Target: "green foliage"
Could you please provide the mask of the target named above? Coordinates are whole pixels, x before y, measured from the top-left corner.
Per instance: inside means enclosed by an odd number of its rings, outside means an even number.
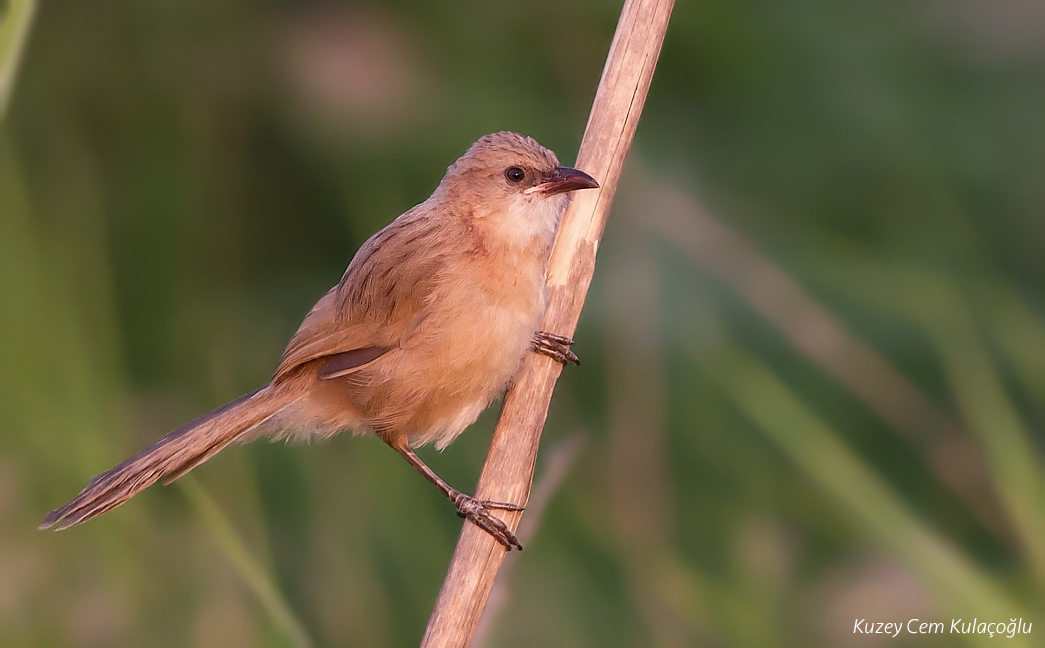
[[[678,4],[604,244],[576,346],[585,364],[565,371],[549,416],[545,450],[580,427],[593,437],[554,497],[510,577],[510,602],[495,621],[489,646],[866,646],[853,621],[1002,621],[1021,616],[1045,633],[1045,489],[1042,452],[1045,421],[1045,191],[1045,35],[1031,2],[755,2]],[[42,517],[97,474],[181,423],[266,381],[301,317],[338,277],[363,239],[430,193],[446,166],[480,135],[503,128],[526,132],[572,163],[620,7],[599,2],[307,4],[114,2],[47,4],[9,0],[0,10],[0,394],[0,646],[409,646],[418,644],[461,525],[441,496],[378,441],[345,436],[320,445],[230,447],[173,488],[154,487],[99,520],[55,535],[35,530]],[[650,192],[676,192],[742,234],[756,258],[770,259],[914,392],[926,417],[898,427],[901,405],[876,409],[766,318],[748,295],[656,225],[664,216],[697,222],[650,199]],[[460,489],[472,488],[494,420],[491,412],[445,452],[421,451],[433,468]],[[925,647],[987,644],[983,635],[913,636],[903,632],[894,644]],[[754,282],[795,312],[771,276]],[[806,326],[809,344],[834,348],[825,331]],[[1034,634],[1007,642],[1035,646]]]

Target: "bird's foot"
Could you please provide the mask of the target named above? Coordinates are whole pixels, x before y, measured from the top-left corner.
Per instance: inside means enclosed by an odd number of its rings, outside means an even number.
[[[522,511],[525,507],[514,504],[479,500],[472,496],[453,490],[447,496],[457,509],[459,516],[468,520],[489,534],[509,552],[514,547],[522,551],[523,547],[515,535],[503,521],[493,516],[488,509],[499,509],[513,511]]]
[[[539,331],[534,334],[532,342],[532,347],[533,351],[550,357],[565,365],[572,363],[579,365],[580,361],[578,357],[570,348],[575,342],[570,338],[553,334],[543,331]]]

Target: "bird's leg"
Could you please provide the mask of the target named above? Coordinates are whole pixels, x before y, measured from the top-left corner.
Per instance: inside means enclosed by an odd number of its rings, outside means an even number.
[[[532,348],[534,352],[546,355],[556,360],[565,365],[572,363],[579,365],[580,361],[576,354],[570,348],[575,342],[570,338],[553,334],[543,331],[539,331],[534,334],[532,342]]]
[[[488,533],[509,552],[513,547],[523,550],[519,540],[503,521],[493,516],[488,509],[499,509],[513,511],[522,511],[525,507],[515,504],[479,500],[472,496],[453,489],[430,468],[410,449],[404,444],[385,441],[394,449],[423,476],[438,488],[456,508],[459,516],[468,520]]]

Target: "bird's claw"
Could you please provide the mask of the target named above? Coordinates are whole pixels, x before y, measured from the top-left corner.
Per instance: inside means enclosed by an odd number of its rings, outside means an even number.
[[[457,510],[459,516],[468,520],[489,534],[509,552],[514,548],[522,550],[523,546],[515,535],[504,522],[490,513],[490,508],[514,511],[522,511],[524,507],[514,504],[495,502],[477,499],[469,495],[454,491],[449,498]]]
[[[580,361],[578,357],[570,348],[574,343],[573,339],[543,331],[539,331],[534,334],[532,342],[533,351],[550,357],[565,365],[572,363],[579,365]]]

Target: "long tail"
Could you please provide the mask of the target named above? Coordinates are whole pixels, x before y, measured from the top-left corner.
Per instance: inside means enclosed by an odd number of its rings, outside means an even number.
[[[89,485],[71,501],[47,515],[39,528],[46,529],[57,525],[57,530],[65,529],[113,509],[162,478],[164,484],[169,484],[212,456],[226,446],[268,419],[298,397],[267,385],[225,404],[169,433],[149,448],[90,480]]]

